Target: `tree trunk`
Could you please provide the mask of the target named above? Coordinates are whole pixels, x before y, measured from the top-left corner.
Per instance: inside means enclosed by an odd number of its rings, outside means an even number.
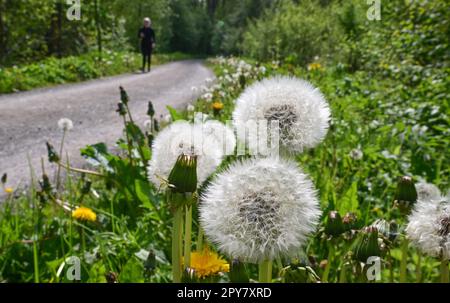
[[[62,1],[58,1],[57,6],[57,15],[58,13],[57,22],[57,29],[58,27],[57,34],[57,49],[58,57],[61,58],[63,54],[62,45],[62,34],[63,36],[62,30],[62,26],[63,10],[63,6],[61,2]]]
[[[4,5],[3,0],[0,0],[0,64],[3,64],[5,60],[6,49],[7,47],[6,37],[6,33],[4,24],[3,19]]]
[[[101,0],[96,0],[94,1],[95,13],[95,20],[97,35],[97,41],[99,56],[100,60],[102,57],[102,34],[100,20],[100,13],[99,8],[100,10],[100,5],[99,1]]]

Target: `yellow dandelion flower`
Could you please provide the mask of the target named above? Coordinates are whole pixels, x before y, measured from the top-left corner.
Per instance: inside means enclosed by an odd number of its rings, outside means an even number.
[[[207,277],[212,276],[220,272],[229,272],[230,267],[229,264],[216,253],[211,251],[207,248],[200,252],[191,252],[191,267],[194,271],[196,276],[201,279]]]
[[[218,110],[219,111],[223,109],[224,108],[224,104],[222,102],[218,101],[217,101],[213,103],[212,106],[214,110]]]
[[[14,191],[14,189],[10,187],[5,187],[7,188],[4,188],[5,193],[10,194],[12,194]]]
[[[77,220],[82,221],[88,221],[95,222],[97,217],[96,213],[91,209],[86,207],[79,207],[72,212],[72,217]]]
[[[309,64],[307,68],[308,68],[308,71],[323,70],[323,68],[321,64],[317,62]]]

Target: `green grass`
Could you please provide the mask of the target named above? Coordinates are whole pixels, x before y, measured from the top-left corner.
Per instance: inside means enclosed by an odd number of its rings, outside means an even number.
[[[53,57],[34,63],[22,66],[16,66],[5,68],[0,68],[0,94],[20,91],[24,91],[47,86],[88,80],[106,76],[110,76],[125,73],[133,72],[141,68],[142,60],[140,54],[131,52],[115,52],[107,51],[102,53],[101,60],[97,52],[90,53],[78,56],[72,56],[60,59]],[[154,54],[152,61],[153,66],[173,61],[193,58],[192,56],[180,53],[173,53],[169,54]]]

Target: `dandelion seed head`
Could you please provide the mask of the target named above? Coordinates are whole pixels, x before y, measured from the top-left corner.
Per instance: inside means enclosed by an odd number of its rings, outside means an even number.
[[[433,184],[432,184],[425,182],[420,182],[415,185],[418,196],[418,200],[425,201],[432,201],[439,200],[441,196],[441,193],[439,189]]]
[[[63,131],[69,131],[73,129],[73,124],[72,120],[71,120],[67,118],[61,118],[58,122],[58,128]]]
[[[409,218],[409,222],[406,229],[407,236],[416,247],[424,253],[433,257],[449,260],[450,258],[450,201],[445,197],[428,201],[423,201],[419,200]]]
[[[201,125],[203,134],[207,136],[211,136],[218,142],[219,146],[222,150],[225,155],[231,155],[235,149],[236,145],[236,138],[234,132],[231,128],[220,122],[216,120],[209,120]]]
[[[231,257],[251,262],[257,262],[268,259],[273,259],[280,255],[294,257],[305,243],[307,236],[315,230],[320,214],[319,205],[315,189],[309,178],[297,167],[295,163],[273,158],[265,159],[253,159],[235,163],[225,171],[217,175],[208,187],[201,198],[200,211],[200,219],[205,232],[209,239],[218,245],[219,249]]]
[[[330,116],[330,110],[327,102],[321,92],[306,81],[290,77],[277,76],[277,77],[266,79],[252,85],[246,89],[236,102],[236,108],[233,114],[233,119],[236,129],[243,129],[248,121],[254,121],[267,120],[268,122],[275,121],[279,121],[280,139],[280,146],[292,153],[302,152],[305,148],[311,148],[322,142],[326,135],[329,126]],[[251,142],[257,142],[256,132],[250,132],[248,139]],[[243,141],[247,138],[241,137],[239,139]],[[243,132],[237,132],[242,136]]]
[[[222,160],[223,154],[219,145],[215,138],[211,136],[204,136],[202,132],[202,127],[183,121],[176,121],[161,131],[156,137],[153,142],[152,149],[152,158],[149,165],[148,170],[149,179],[159,188],[168,177],[179,155],[184,154],[193,155],[197,155],[197,178],[199,184],[203,183],[209,175],[213,173]]]
[[[361,160],[363,157],[363,152],[358,148],[351,150],[349,155],[352,159],[357,160]]]

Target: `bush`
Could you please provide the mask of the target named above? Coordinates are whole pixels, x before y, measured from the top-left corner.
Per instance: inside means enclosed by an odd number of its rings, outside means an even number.
[[[317,56],[321,57],[326,55],[333,54],[339,41],[343,38],[342,32],[332,6],[321,7],[317,1],[306,1],[299,5],[289,1],[285,1],[272,13],[269,9],[263,17],[250,25],[247,31],[244,35],[244,40],[242,46],[244,54],[259,60],[272,60],[287,59],[291,63],[295,63],[304,65],[312,61]]]

